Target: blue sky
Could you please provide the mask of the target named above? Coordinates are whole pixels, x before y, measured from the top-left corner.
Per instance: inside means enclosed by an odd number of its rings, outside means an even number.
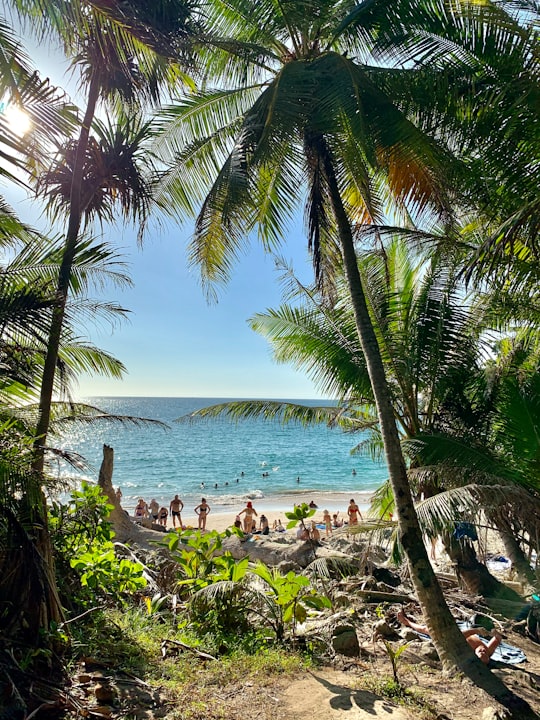
[[[122,244],[129,256],[134,287],[110,296],[131,311],[130,320],[112,333],[106,328],[92,335],[94,342],[111,352],[127,366],[129,373],[122,382],[96,378],[84,378],[80,384],[80,394],[239,397],[310,398],[319,397],[313,385],[306,377],[289,366],[276,364],[265,340],[250,329],[246,320],[254,313],[280,304],[280,290],[273,260],[255,245],[238,264],[231,282],[220,290],[218,304],[208,304],[195,269],[188,269],[185,253],[187,233],[172,229],[163,235],[148,238],[142,250],[137,249],[132,233],[126,233]],[[302,265],[306,266],[306,240],[299,233],[292,244]],[[309,277],[312,269],[308,266],[303,277]],[[285,253],[287,260],[294,256]]]
[[[230,283],[220,289],[218,304],[208,304],[195,269],[187,267],[186,248],[191,230],[188,223],[181,229],[170,224],[164,229],[148,234],[142,250],[137,247],[133,228],[111,227],[103,229],[103,239],[115,243],[128,263],[134,287],[121,291],[115,288],[103,292],[102,299],[117,302],[130,311],[130,320],[112,330],[107,326],[88,327],[85,332],[93,342],[122,361],[128,371],[123,381],[97,377],[81,377],[77,396],[107,395],[178,396],[280,398],[316,398],[321,396],[307,377],[290,366],[276,364],[266,341],[249,328],[247,321],[252,314],[278,305],[281,299],[279,283],[273,260],[255,243],[237,265]],[[61,55],[28,39],[25,44],[34,65],[55,83],[63,87],[74,87],[65,74],[66,63]],[[281,253],[306,283],[312,279],[311,263],[307,253],[307,244],[300,223],[285,241]],[[1,192],[14,207],[23,221],[31,223],[43,231],[47,230],[38,205],[27,201],[19,190],[4,187]]]
[[[281,304],[281,290],[273,259],[255,241],[237,264],[231,282],[218,288],[218,302],[209,304],[200,283],[197,269],[188,267],[186,251],[191,225],[179,228],[169,223],[168,228],[149,232],[142,249],[137,246],[134,230],[130,227],[104,227],[101,238],[115,245],[127,263],[134,287],[121,289],[111,287],[99,292],[99,299],[116,302],[130,311],[128,320],[113,328],[106,324],[80,329],[97,346],[111,353],[125,364],[128,371],[123,380],[84,376],[80,378],[78,396],[106,395],[181,396],[264,398],[320,398],[313,384],[304,374],[287,365],[276,364],[266,340],[251,330],[247,321],[255,313]],[[285,242],[280,254],[305,282],[310,282],[313,276],[306,240],[300,227],[296,227]],[[40,206],[25,199],[20,191],[5,187],[4,194],[22,219],[44,230],[44,221],[39,216]]]
[[[117,302],[130,311],[129,320],[112,330],[107,326],[82,328],[81,333],[122,361],[128,371],[123,380],[84,376],[79,379],[78,398],[96,395],[237,397],[248,398],[320,398],[312,382],[302,373],[289,366],[277,364],[272,358],[269,345],[248,326],[247,320],[252,314],[280,305],[281,292],[273,261],[255,242],[237,264],[230,283],[220,288],[218,304],[208,304],[200,284],[196,269],[187,267],[186,249],[191,230],[189,222],[181,229],[169,223],[167,227],[147,235],[143,249],[138,248],[133,227],[105,227],[102,238],[115,244],[125,257],[134,284],[133,288],[120,291],[116,288],[103,291],[100,299]],[[33,64],[43,76],[74,94],[74,79],[66,71],[67,65],[61,53],[27,37],[24,43]],[[280,253],[306,283],[313,277],[305,238],[300,223],[285,241]],[[0,191],[13,206],[23,221],[31,223],[43,231],[48,230],[38,204],[25,200],[21,191],[6,187]]]

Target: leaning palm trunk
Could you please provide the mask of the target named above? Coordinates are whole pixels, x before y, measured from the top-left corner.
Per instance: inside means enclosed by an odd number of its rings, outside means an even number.
[[[365,359],[376,404],[389,474],[397,509],[400,540],[407,558],[410,575],[435,646],[446,671],[461,670],[477,685],[504,705],[518,712],[520,718],[535,717],[527,704],[515,695],[476,658],[452,616],[428,558],[414,505],[395,421],[391,399],[379,347],[370,316],[359,271],[350,222],[343,204],[329,149],[320,137],[318,146],[323,149],[321,158],[338,230],[345,271],[349,288],[358,335]]]
[[[524,585],[536,586],[537,582],[536,574],[525,554],[520,544],[516,538],[520,533],[514,531],[507,514],[504,510],[490,512],[490,518],[497,528],[499,535],[504,546],[505,552],[512,564],[512,568],[516,572],[517,576]]]
[[[54,310],[50,327],[40,393],[39,415],[36,431],[34,470],[42,474],[44,467],[45,446],[49,429],[56,368],[57,364],[72,271],[84,208],[81,204],[83,171],[90,133],[90,127],[94,117],[99,95],[100,77],[99,73],[93,73],[90,85],[86,110],[79,136],[72,175],[68,225],[57,287],[57,304]]]
[[[499,599],[522,605],[523,601],[520,595],[500,581],[490,573],[485,564],[479,561],[474,547],[471,542],[464,538],[459,540],[445,533],[442,537],[445,550],[453,564],[457,576],[470,594]]]

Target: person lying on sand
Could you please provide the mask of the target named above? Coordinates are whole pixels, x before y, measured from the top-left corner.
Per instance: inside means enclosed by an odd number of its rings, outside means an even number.
[[[486,645],[477,633],[477,628],[469,628],[462,630],[462,632],[470,646],[481,661],[486,664],[488,663],[495,650],[500,644],[502,639],[500,634],[496,630],[491,631],[492,637]],[[396,616],[401,623],[406,626],[417,632],[429,635],[429,631],[426,625],[417,623],[409,619],[403,610],[400,610]]]

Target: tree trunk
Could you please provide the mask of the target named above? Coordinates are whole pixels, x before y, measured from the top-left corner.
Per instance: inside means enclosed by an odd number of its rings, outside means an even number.
[[[98,478],[98,484],[113,507],[109,518],[115,533],[115,539],[121,543],[132,542],[147,549],[155,549],[155,543],[164,540],[163,533],[142,527],[133,522],[122,508],[116,496],[112,481],[114,462],[114,451],[112,447],[103,445],[103,457]]]
[[[490,518],[496,526],[504,546],[506,555],[512,563],[512,567],[522,583],[535,587],[537,583],[536,574],[516,538],[516,535],[508,519],[503,510],[490,514]]]
[[[88,146],[91,124],[94,117],[99,95],[100,79],[99,73],[93,73],[91,79],[87,101],[87,106],[79,136],[75,160],[73,165],[68,224],[57,286],[57,303],[53,311],[41,384],[38,422],[36,428],[36,439],[34,445],[35,454],[34,469],[39,473],[43,473],[45,449],[49,427],[56,369],[72,270],[84,208],[81,202],[83,176],[85,159]]]
[[[535,717],[527,703],[516,696],[478,660],[463,636],[451,614],[428,558],[410,490],[405,463],[401,448],[383,362],[368,308],[358,266],[350,222],[342,202],[330,152],[323,138],[319,136],[314,154],[322,164],[338,229],[339,237],[358,335],[365,359],[376,404],[389,474],[397,509],[400,540],[407,558],[411,578],[428,627],[438,654],[447,672],[462,671],[476,684],[514,713],[522,720],[527,717]]]
[[[461,580],[467,591],[473,595],[480,595],[484,597],[500,599],[515,603],[524,604],[523,597],[493,576],[485,565],[479,561],[474,547],[470,541],[463,538],[458,540],[449,535],[443,536],[443,545],[454,566],[457,577]]]
[[[57,303],[53,309],[42,378],[40,394],[39,415],[35,433],[33,469],[39,478],[43,477],[45,458],[45,449],[49,428],[55,377],[73,262],[75,255],[82,215],[81,200],[82,177],[91,123],[95,113],[99,91],[99,75],[93,75],[88,97],[87,108],[79,136],[76,158],[72,172],[72,180],[68,226],[57,286]],[[36,527],[36,547],[42,558],[47,579],[46,588],[47,597],[41,619],[42,627],[46,631],[52,622],[58,624],[63,621],[63,613],[57,591],[52,547],[48,527],[46,494],[42,493],[41,502],[41,518]]]
[[[98,479],[98,484],[108,499],[113,508],[109,519],[113,526],[117,539],[122,543],[131,536],[134,524],[122,508],[118,500],[112,483],[112,479],[114,463],[114,452],[113,448],[105,444],[103,447],[103,458],[100,469]]]

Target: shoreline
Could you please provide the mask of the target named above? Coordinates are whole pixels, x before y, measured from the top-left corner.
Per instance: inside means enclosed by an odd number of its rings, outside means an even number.
[[[318,505],[315,513],[311,519],[318,523],[322,523],[323,512],[326,508],[331,514],[338,513],[341,520],[346,519],[349,500],[353,497],[359,506],[362,513],[365,517],[373,493],[367,491],[352,493],[313,493],[308,496]],[[281,519],[284,528],[288,521],[284,513],[292,511],[294,504],[300,504],[306,501],[306,494],[302,493],[279,495],[251,501],[258,515],[257,522],[262,514],[266,515],[271,529],[274,520]],[[237,514],[244,508],[246,504],[238,504],[234,506],[220,505],[213,506],[209,500],[211,510],[207,517],[206,529],[222,532],[233,525]],[[192,508],[186,505],[181,513],[182,524],[187,528],[198,528],[198,519]],[[167,519],[167,529],[173,529],[172,519],[170,513]],[[129,512],[134,509],[122,507]],[[132,512],[129,516],[133,519]]]

